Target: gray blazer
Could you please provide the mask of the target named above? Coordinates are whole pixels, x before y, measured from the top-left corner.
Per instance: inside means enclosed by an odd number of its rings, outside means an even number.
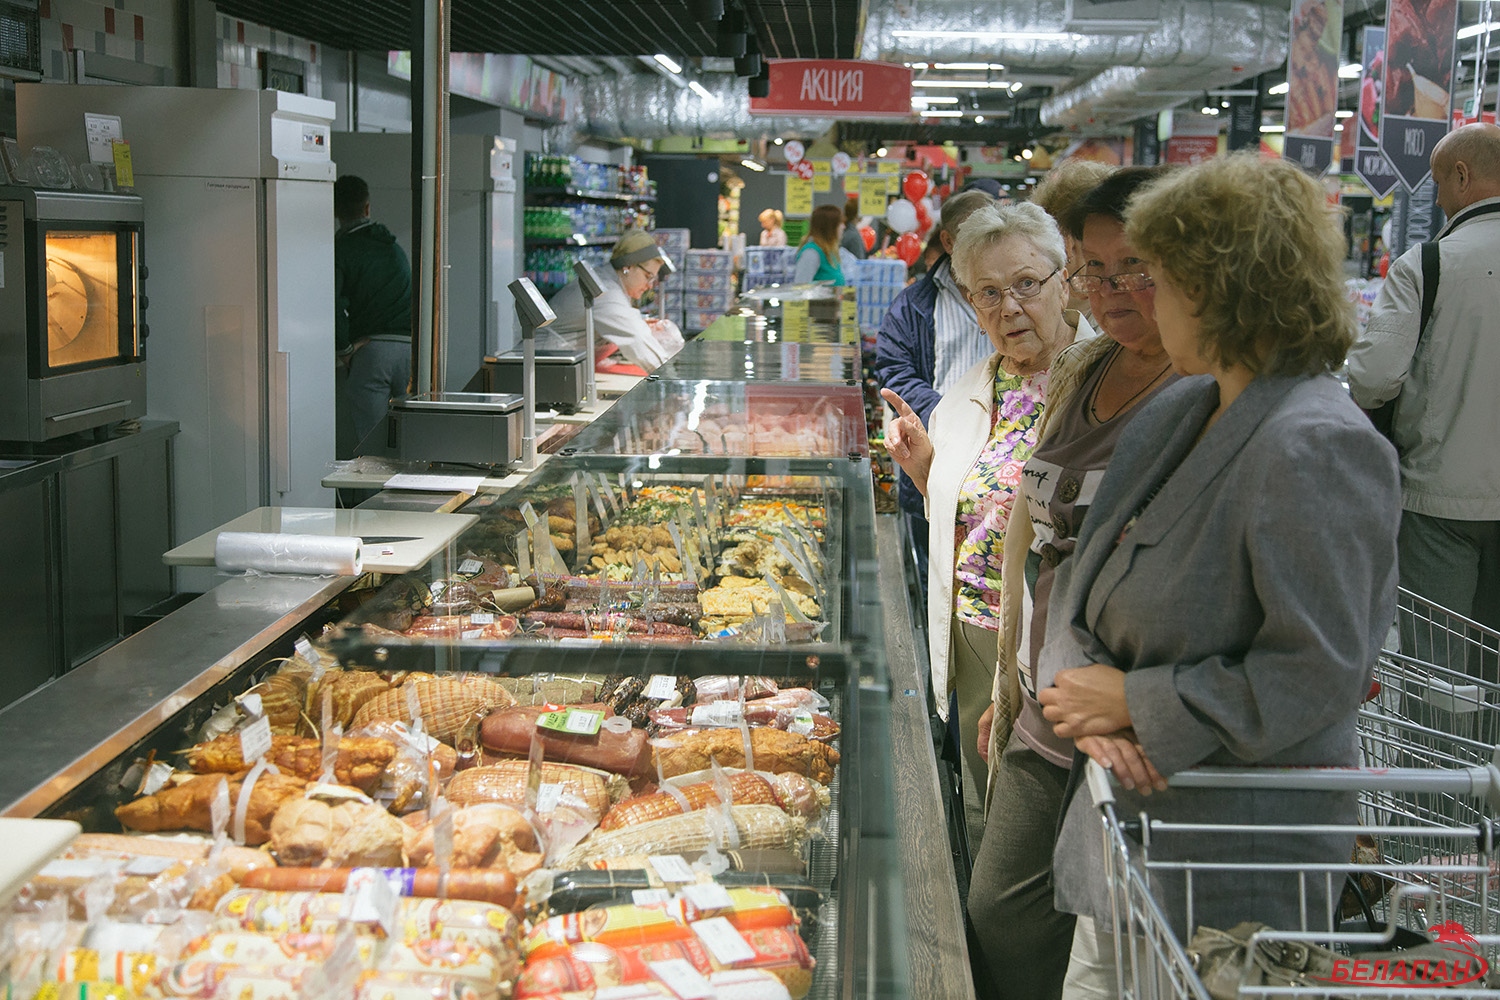
[[[1356,711],[1370,685],[1372,667],[1394,615],[1400,495],[1396,454],[1331,376],[1257,378],[1195,446],[1199,433],[1219,401],[1216,384],[1207,376],[1185,379],[1148,404],[1123,433],[1081,532],[1075,555],[1058,569],[1038,683],[1049,687],[1060,670],[1099,661],[1127,671],[1125,698],[1143,749],[1163,775],[1198,766],[1357,764]],[[1353,822],[1354,798],[1343,793],[1175,791],[1143,797],[1121,790],[1117,800],[1123,814],[1220,823]],[[1053,861],[1058,908],[1109,921],[1099,821],[1086,788],[1068,800]],[[1245,919],[1286,928],[1300,926],[1296,879],[1243,874],[1194,877],[1192,923],[1227,928]],[[1353,838],[1226,835],[1166,835],[1152,843],[1153,860],[1347,862]],[[1184,882],[1170,873],[1156,878],[1159,898],[1180,934],[1188,932]],[[1308,918],[1321,927],[1327,911],[1314,899]],[[1080,782],[1080,760],[1074,760],[1073,790]]]

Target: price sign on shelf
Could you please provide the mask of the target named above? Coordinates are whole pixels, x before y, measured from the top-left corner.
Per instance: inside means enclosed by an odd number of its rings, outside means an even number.
[[[785,215],[789,218],[804,218],[811,215],[813,207],[813,187],[811,181],[788,175],[785,182]]]
[[[811,161],[806,160],[802,160],[791,166],[791,172],[803,180],[812,180],[815,175],[816,170]]]
[[[805,148],[802,142],[796,140],[792,140],[785,143],[783,147],[783,152],[787,163],[792,164],[797,164],[803,160],[805,152]]]
[[[851,158],[849,154],[841,151],[834,154],[830,162],[830,166],[832,171],[835,176],[842,176],[847,173],[851,165]]]

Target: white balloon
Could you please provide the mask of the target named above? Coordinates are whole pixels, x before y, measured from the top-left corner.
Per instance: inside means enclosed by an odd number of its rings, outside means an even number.
[[[890,204],[887,211],[886,220],[891,229],[901,234],[914,231],[918,224],[917,213],[914,205],[908,200],[903,198],[895,201]]]

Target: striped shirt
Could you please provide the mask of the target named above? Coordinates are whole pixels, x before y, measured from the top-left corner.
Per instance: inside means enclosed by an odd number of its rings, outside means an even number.
[[[994,347],[979,328],[975,312],[953,277],[950,262],[945,259],[933,274],[938,288],[934,316],[935,337],[934,352],[935,364],[934,387],[938,393],[945,394],[970,367],[994,354]]]

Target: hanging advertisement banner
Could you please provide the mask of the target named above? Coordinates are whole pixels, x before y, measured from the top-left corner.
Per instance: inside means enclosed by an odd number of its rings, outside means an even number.
[[[1338,73],[1343,13],[1342,0],[1293,0],[1291,11],[1291,38],[1288,59],[1285,129],[1283,156],[1315,174],[1324,173],[1332,162],[1338,94]]]
[[[911,117],[912,70],[899,64],[872,61],[775,59],[769,61],[769,95],[764,98],[750,98],[751,114],[782,114],[839,118]]]
[[[1414,192],[1430,174],[1431,148],[1448,132],[1457,21],[1457,0],[1391,0],[1388,13],[1381,110],[1379,121],[1379,146],[1406,190]]]
[[[1400,180],[1380,149],[1380,127],[1381,99],[1384,77],[1386,28],[1382,27],[1366,27],[1363,32],[1362,51],[1362,71],[1357,118],[1357,138],[1354,167],[1353,171],[1377,197],[1384,197]]]
[[[1166,141],[1164,162],[1171,164],[1191,165],[1213,158],[1218,153],[1218,117],[1203,115],[1196,112],[1178,111],[1173,114],[1171,137]]]

